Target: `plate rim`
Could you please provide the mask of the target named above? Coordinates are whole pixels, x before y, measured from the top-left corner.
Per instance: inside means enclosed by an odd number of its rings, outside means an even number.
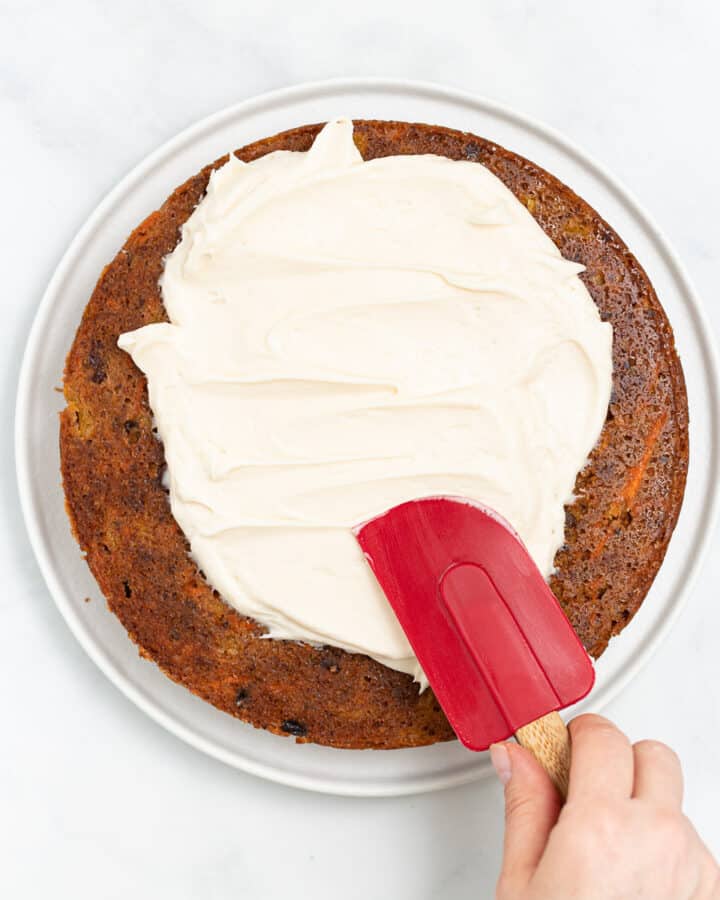
[[[14,433],[15,464],[21,510],[31,546],[50,594],[73,635],[105,676],[131,701],[157,723],[188,744],[214,758],[242,771],[289,786],[322,793],[349,796],[397,796],[437,790],[477,780],[489,771],[479,769],[422,777],[422,784],[400,782],[392,788],[345,782],[340,786],[327,779],[299,774],[241,757],[186,726],[151,699],[111,662],[91,636],[58,581],[41,533],[32,500],[32,483],[29,444],[26,438],[31,411],[30,397],[34,367],[41,337],[52,312],[57,292],[72,264],[78,249],[122,195],[131,189],[170,154],[230,119],[275,105],[305,100],[339,91],[363,91],[409,93],[465,105],[504,118],[512,124],[530,130],[569,153],[595,174],[633,213],[652,238],[666,265],[682,288],[701,341],[704,367],[710,388],[709,399],[714,419],[711,466],[718,468],[720,425],[720,357],[708,316],[685,267],[664,234],[635,196],[608,169],[558,130],[504,104],[478,94],[427,81],[376,77],[322,79],[291,85],[259,94],[225,107],[190,124],[156,148],[131,168],[99,202],[73,237],[59,261],[37,307],[23,353],[16,395]],[[686,567],[687,577],[670,610],[645,645],[612,684],[605,687],[592,708],[600,709],[617,696],[648,662],[669,633],[686,606],[705,559],[720,510],[720,483],[716,483],[704,506],[704,530]]]

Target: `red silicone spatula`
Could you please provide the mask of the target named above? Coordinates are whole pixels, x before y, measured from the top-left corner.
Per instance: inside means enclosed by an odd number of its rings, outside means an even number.
[[[396,614],[442,708],[461,742],[471,750],[482,750],[514,734],[520,743],[528,747],[550,774],[561,792],[566,795],[570,753],[568,733],[557,711],[585,697],[594,683],[594,670],[588,656],[557,601],[521,541],[509,524],[488,508],[460,498],[435,497],[403,503],[358,527],[354,534]]]

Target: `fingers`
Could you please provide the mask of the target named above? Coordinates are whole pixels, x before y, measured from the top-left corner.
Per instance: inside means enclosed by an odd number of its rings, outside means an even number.
[[[677,810],[681,809],[683,796],[683,780],[681,766],[677,755],[668,747],[660,742],[645,740],[634,745],[633,750],[635,771],[634,778],[633,797],[645,800],[661,807]]]
[[[572,744],[572,755],[568,799],[612,799],[633,797],[646,800],[664,808],[679,809],[682,803],[683,785],[681,766],[675,753],[665,745],[655,741],[642,741],[632,747],[624,734],[605,718],[593,715],[585,715],[577,718],[570,725]]]
[[[549,834],[556,822],[561,808],[560,798],[550,778],[531,754],[520,746],[510,743],[495,745],[491,748],[491,755],[501,780],[505,781],[505,839],[501,880],[508,889],[508,897],[520,891],[529,880],[536,867],[545,848]]]
[[[576,800],[609,800],[630,798],[633,787],[634,757],[629,739],[606,718],[595,715],[581,715],[572,721],[569,726],[572,744],[568,802]]]

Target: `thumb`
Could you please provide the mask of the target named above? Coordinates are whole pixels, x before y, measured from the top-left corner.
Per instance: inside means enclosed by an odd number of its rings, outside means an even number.
[[[530,752],[513,743],[494,744],[490,749],[492,760],[500,779],[505,787],[505,837],[501,881],[517,892],[528,883],[544,851],[550,832],[557,821],[561,808],[561,801],[557,791],[550,778]]]

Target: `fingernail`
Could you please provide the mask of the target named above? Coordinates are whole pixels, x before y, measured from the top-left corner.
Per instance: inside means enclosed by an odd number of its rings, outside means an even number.
[[[491,760],[497,775],[501,783],[505,785],[510,781],[512,770],[510,755],[504,743],[497,743],[490,746],[490,752]]]

